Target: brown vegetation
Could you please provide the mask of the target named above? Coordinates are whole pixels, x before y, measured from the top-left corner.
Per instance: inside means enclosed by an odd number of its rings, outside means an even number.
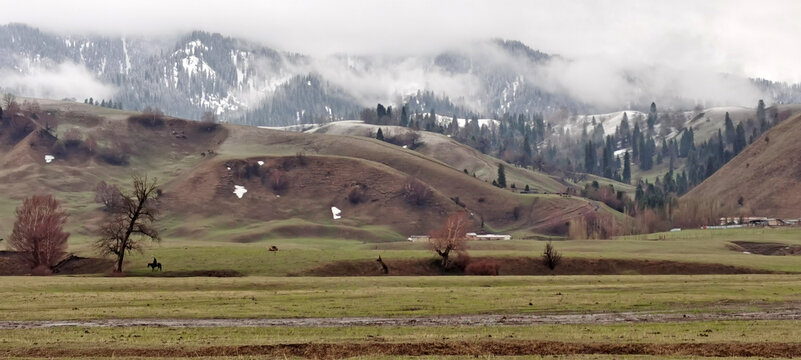
[[[441,267],[448,268],[450,264],[449,259],[451,252],[459,252],[465,250],[467,241],[466,235],[469,225],[467,216],[462,212],[449,216],[446,220],[441,229],[435,231],[430,234],[429,246],[441,259]]]
[[[63,257],[67,246],[67,240],[70,234],[63,231],[67,216],[60,204],[52,195],[35,195],[24,200],[22,205],[16,209],[16,219],[9,241],[10,248],[17,251],[27,266],[38,274],[43,275],[48,274],[53,266]]]
[[[501,266],[500,262],[494,259],[484,259],[476,261],[472,261],[466,266],[464,270],[466,275],[486,275],[495,276],[499,275],[500,270]]]
[[[542,256],[542,261],[543,265],[552,271],[561,263],[562,257],[561,253],[556,250],[553,246],[551,241],[548,241],[545,246]]]
[[[696,263],[658,260],[612,259],[563,258],[559,266],[552,270],[543,265],[543,257],[512,257],[494,258],[478,257],[470,259],[468,266],[473,263],[480,263],[486,260],[496,261],[502,265],[498,270],[499,275],[620,275],[624,274],[657,275],[733,274],[756,274],[775,273],[765,270],[710,263]],[[396,259],[387,264],[391,275],[396,276],[438,276],[446,274],[455,275],[467,273],[454,265],[451,269],[442,269],[439,259]],[[327,264],[296,274],[303,276],[377,276],[383,273],[377,268],[372,260],[340,261]]]
[[[410,204],[420,206],[424,205],[431,199],[432,195],[432,190],[425,184],[419,180],[410,176],[406,181],[403,188],[403,196]]]

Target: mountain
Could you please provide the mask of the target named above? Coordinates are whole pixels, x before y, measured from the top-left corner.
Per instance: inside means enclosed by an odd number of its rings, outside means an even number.
[[[801,218],[801,204],[797,196],[801,190],[801,167],[796,156],[801,150],[801,144],[797,141],[801,133],[801,115],[796,115],[783,121],[764,134],[710,177],[682,197],[683,203],[691,201],[713,203],[721,210],[721,216],[761,216],[785,218]]]
[[[408,104],[410,113],[435,111],[440,114],[497,118],[506,113],[539,113],[565,119],[561,114],[579,114],[635,108],[637,99],[630,99],[616,106],[600,106],[574,96],[570,90],[553,84],[562,73],[551,65],[567,66],[572,60],[538,51],[518,41],[495,39],[449,49],[431,55],[381,56],[337,54],[332,56],[316,57],[269,48],[253,42],[202,31],[196,31],[166,40],[153,38],[88,35],[53,34],[20,24],[0,25],[0,70],[2,90],[25,96],[72,98],[80,102],[90,98],[137,111],[151,106],[178,117],[198,119],[208,110],[229,123],[275,126],[357,118],[360,109],[375,107],[376,103]],[[768,102],[801,102],[801,87],[755,79],[754,84],[769,96]],[[626,75],[631,87],[644,86],[632,75]]]

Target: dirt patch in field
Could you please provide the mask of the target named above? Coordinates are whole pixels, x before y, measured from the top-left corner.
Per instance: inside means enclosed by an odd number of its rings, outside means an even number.
[[[643,312],[590,313],[582,314],[492,314],[437,316],[399,317],[345,317],[323,318],[247,318],[227,319],[223,318],[209,319],[121,319],[73,320],[5,321],[0,321],[0,330],[33,329],[71,327],[102,328],[135,327],[203,328],[226,327],[342,327],[365,326],[417,327],[450,326],[508,326],[601,324],[666,323],[729,321],[801,320],[801,311],[796,304],[786,304],[780,307],[773,305],[759,311],[741,312],[700,313],[696,312],[671,312],[665,313]]]
[[[753,254],[777,256],[792,255],[801,255],[801,245],[793,245],[780,243],[764,242],[733,241],[729,247],[732,251],[744,252]]]
[[[54,269],[54,274],[66,275],[77,274],[92,274],[108,272],[113,268],[113,261],[107,259],[97,258],[87,258],[70,255]],[[20,258],[16,252],[10,251],[0,251],[0,276],[4,276],[27,275],[31,272],[29,268]]]
[[[801,355],[801,344],[797,343],[674,343],[670,344],[642,343],[627,344],[623,343],[581,343],[521,340],[501,340],[497,341],[445,341],[394,343],[372,342],[344,343],[313,343],[235,346],[214,346],[194,348],[180,347],[148,348],[105,348],[83,349],[46,348],[14,349],[0,351],[4,357],[118,357],[122,356],[139,357],[200,357],[223,356],[265,356],[278,358],[291,357],[300,357],[314,359],[337,359],[361,356],[379,355],[384,356],[482,356],[557,355],[598,354],[621,355],[690,356],[721,357],[793,357]]]
[[[542,264],[541,258],[519,257],[494,258],[500,264],[499,275],[619,275],[624,274],[659,275],[725,274],[751,274],[774,273],[769,271],[721,264],[676,262],[677,261],[622,259],[563,259],[561,264],[555,270],[551,271]],[[384,275],[380,265],[376,261],[370,260],[362,261],[345,261],[335,262],[311,269],[296,275],[313,276],[363,276]],[[407,276],[444,275],[450,274],[459,275],[464,273],[459,270],[443,271],[438,265],[437,259],[413,259],[393,260],[389,258],[383,258],[389,269],[389,275]],[[493,258],[472,258],[471,262],[489,260]]]

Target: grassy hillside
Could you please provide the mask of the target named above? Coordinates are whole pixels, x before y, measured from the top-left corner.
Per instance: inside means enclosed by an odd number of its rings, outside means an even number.
[[[797,115],[782,122],[762,136],[709,178],[681,198],[685,201],[692,199],[717,202],[722,208],[729,209],[734,216],[742,214],[747,215],[770,216],[789,218],[801,217],[801,203],[798,198],[801,185],[799,178],[801,167],[797,160],[797,155],[801,149],[801,143],[797,142],[801,134],[801,116]],[[742,196],[742,205],[737,203]]]
[[[542,194],[524,195],[497,188],[478,177],[496,167],[497,160],[477,154],[471,149],[459,146],[455,152],[423,147],[417,152],[366,137],[295,133],[242,126],[206,124],[167,117],[162,118],[74,103],[41,101],[38,113],[23,109],[0,124],[0,237],[9,235],[13,222],[13,210],[23,198],[35,193],[52,193],[63,202],[70,215],[68,227],[75,245],[94,238],[94,230],[104,216],[100,206],[93,201],[95,185],[101,180],[125,188],[132,173],[146,173],[161,180],[163,209],[162,232],[166,240],[248,242],[280,238],[342,238],[370,241],[401,240],[411,234],[426,233],[438,227],[448,215],[462,210],[471,216],[476,231],[483,223],[486,230],[510,232],[523,236],[564,234],[570,219],[592,213],[619,220],[622,215],[586,199]],[[547,175],[510,167],[509,182],[538,184],[549,191],[559,191],[562,185]],[[410,178],[417,178],[433,193],[423,205],[412,204],[404,198],[404,187]],[[332,219],[331,206],[342,209],[342,219]],[[240,199],[234,192],[236,185],[248,190]],[[280,173],[281,186],[273,184],[275,173]],[[477,175],[464,174],[462,169],[469,166]],[[440,159],[426,154],[441,154]],[[46,162],[46,154],[55,158]]]
[[[554,177],[544,173],[517,167],[490,156],[441,134],[423,131],[419,131],[421,145],[414,150],[420,153],[438,160],[457,170],[467,170],[469,174],[490,183],[497,178],[497,169],[499,164],[503,163],[506,169],[507,185],[514,184],[521,189],[528,185],[532,189],[541,192],[557,193],[565,191],[566,185]],[[385,137],[396,136],[411,131],[407,128],[397,126],[375,125],[358,122],[336,122],[311,130],[316,133],[370,137],[374,137],[380,127]]]

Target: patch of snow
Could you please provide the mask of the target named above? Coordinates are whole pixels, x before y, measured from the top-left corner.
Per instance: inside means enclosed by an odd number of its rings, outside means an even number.
[[[247,189],[243,186],[238,185],[234,185],[234,190],[233,192],[240,200],[247,191]]]
[[[335,220],[337,220],[341,218],[341,210],[336,207],[332,206],[331,209],[334,221]]]
[[[312,84],[310,80],[308,81],[307,82],[307,86],[311,86]]]
[[[129,55],[127,49],[127,45],[126,40],[124,37],[122,40],[123,50],[125,61],[125,66],[124,70],[126,75],[130,73],[129,72],[131,68],[131,63]]]
[[[44,159],[46,163],[50,163],[56,158],[52,155],[46,155],[45,154]]]
[[[259,166],[263,166],[264,165],[264,161],[259,161],[257,162]]]
[[[751,252],[745,251],[744,250],[743,254],[751,254]]]
[[[405,149],[408,149],[408,145],[403,145],[404,150]]]
[[[625,149],[619,149],[614,151],[614,157],[623,156],[624,156],[625,152],[630,150],[627,148]]]

